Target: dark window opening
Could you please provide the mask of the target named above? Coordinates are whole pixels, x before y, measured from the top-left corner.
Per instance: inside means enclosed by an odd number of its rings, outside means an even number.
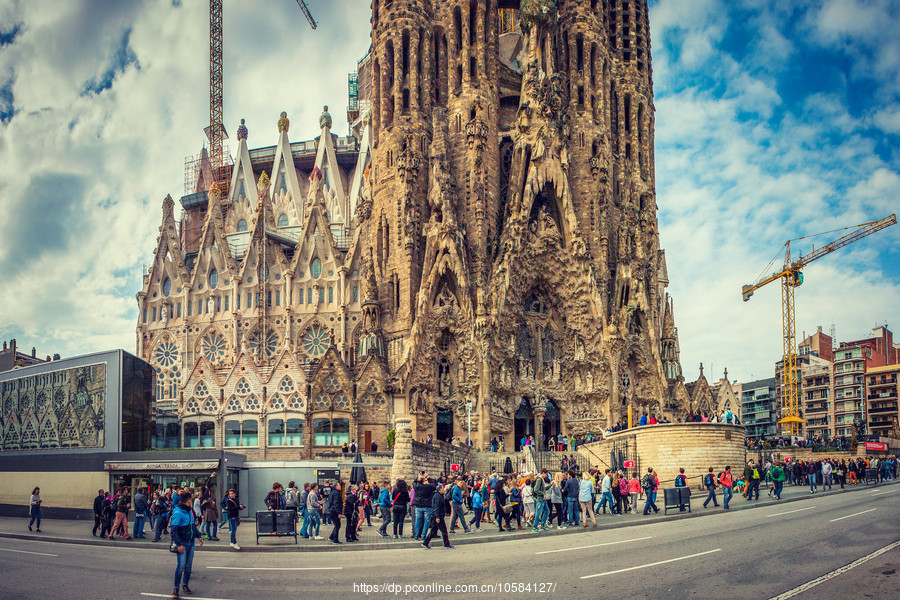
[[[454,40],[456,44],[456,48],[458,52],[462,52],[462,23],[461,10],[459,6],[454,8],[453,18],[454,34]]]
[[[470,57],[469,66],[469,74],[471,80],[477,79],[476,70],[476,60],[474,57]]]
[[[470,46],[474,46],[476,44],[477,24],[477,12],[476,3],[472,0],[470,1],[469,20],[469,38]]]

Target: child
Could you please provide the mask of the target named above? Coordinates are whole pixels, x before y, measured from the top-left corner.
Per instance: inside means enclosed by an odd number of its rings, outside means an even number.
[[[628,480],[628,490],[630,498],[631,513],[636,515],[639,495],[642,492],[639,477],[635,477]]]
[[[743,480],[739,480],[735,483],[734,487],[735,491],[743,493],[745,491],[746,485],[744,481]]]

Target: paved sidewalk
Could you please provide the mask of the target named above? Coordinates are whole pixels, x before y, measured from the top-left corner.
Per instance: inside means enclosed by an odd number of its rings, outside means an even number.
[[[376,533],[382,519],[373,516],[371,528],[364,523],[357,543],[334,545],[327,539],[334,527],[322,524],[319,534],[326,539],[321,541],[299,538],[296,545],[293,537],[262,538],[256,543],[254,519],[244,519],[238,529],[237,540],[243,551],[257,552],[332,551],[367,550],[412,547],[421,543],[411,539],[412,529],[409,518],[404,525],[404,539],[383,538]],[[555,524],[551,530],[533,534],[530,529],[516,530],[501,534],[495,524],[482,523],[482,531],[466,534],[458,527],[458,533],[450,536],[452,544],[465,544],[553,535],[564,535],[599,529],[610,529],[640,524],[701,516],[707,514],[723,512],[721,491],[717,495],[720,507],[703,509],[702,503],[707,493],[693,488],[692,512],[680,513],[677,509],[664,516],[661,499],[656,500],[661,512],[644,516],[641,512],[619,516],[601,513],[597,517],[598,527],[557,529]],[[82,544],[168,549],[169,537],[165,535],[159,542],[153,543],[149,524],[145,525],[147,538],[127,540],[120,538],[110,540],[91,536],[93,521],[77,520],[43,519],[41,534],[27,530],[28,518],[0,517],[0,537]],[[807,486],[788,486],[783,490],[781,504],[819,496],[857,492],[875,487],[858,484],[841,491],[839,485],[830,491],[811,494]],[[759,501],[747,501],[738,494],[731,501],[731,510],[745,510],[760,506],[770,506],[780,502],[767,495],[767,489],[762,489]],[[217,534],[221,541],[206,541],[203,550],[235,552],[229,545],[230,533],[226,527]],[[893,487],[899,480],[878,484],[878,487]],[[345,523],[342,518],[341,541],[345,540]],[[387,527],[390,535],[394,529],[392,524]],[[129,533],[133,527],[133,521],[129,520]],[[432,544],[441,544],[439,539]],[[449,528],[450,517],[446,520]],[[644,508],[641,500],[639,508]]]

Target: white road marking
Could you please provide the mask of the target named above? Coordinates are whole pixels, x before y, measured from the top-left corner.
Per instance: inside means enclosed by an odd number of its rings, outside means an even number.
[[[772,598],[769,600],[787,600],[840,575],[882,554],[900,546],[900,540],[858,559],[844,566],[834,570],[826,574]]]
[[[651,539],[652,536],[645,537],[602,543],[577,547],[567,548],[555,550],[537,552],[534,554],[539,555],[562,552],[579,550],[604,546],[626,543]]]
[[[45,553],[28,551],[11,549],[1,548],[0,547],[0,551],[29,554],[53,557],[58,557],[58,555],[54,554]]]
[[[834,522],[842,520],[848,518],[868,513],[877,510],[877,508],[873,508],[868,510],[841,517],[834,519],[833,519],[829,522]]]
[[[715,549],[690,555],[647,564],[612,571],[586,576],[581,576],[580,579],[588,579],[621,573],[660,565],[679,561],[697,557],[721,551],[721,549]]]
[[[807,507],[793,510],[774,514],[768,515],[767,514],[767,518],[776,517],[803,511],[810,510],[816,508],[815,506],[811,506]]]
[[[876,493],[870,493],[871,496],[877,496],[885,494],[891,493],[895,490],[883,490]]]
[[[171,594],[165,594],[147,593],[143,592],[139,595],[151,597],[168,598],[172,598]],[[230,599],[212,598],[204,597],[190,596],[191,600],[228,600]]]
[[[230,570],[264,571],[307,571],[330,570],[343,570],[343,567],[242,567],[220,566],[207,566],[207,569]]]

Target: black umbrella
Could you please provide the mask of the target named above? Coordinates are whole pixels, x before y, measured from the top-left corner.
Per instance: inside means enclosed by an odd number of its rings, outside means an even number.
[[[350,484],[357,484],[368,481],[364,466],[355,466],[351,468],[350,479]],[[352,463],[357,463],[361,465],[364,462],[360,452],[357,452]]]
[[[513,467],[512,462],[510,457],[507,457],[505,463],[503,471],[506,474],[512,474],[513,472]]]

